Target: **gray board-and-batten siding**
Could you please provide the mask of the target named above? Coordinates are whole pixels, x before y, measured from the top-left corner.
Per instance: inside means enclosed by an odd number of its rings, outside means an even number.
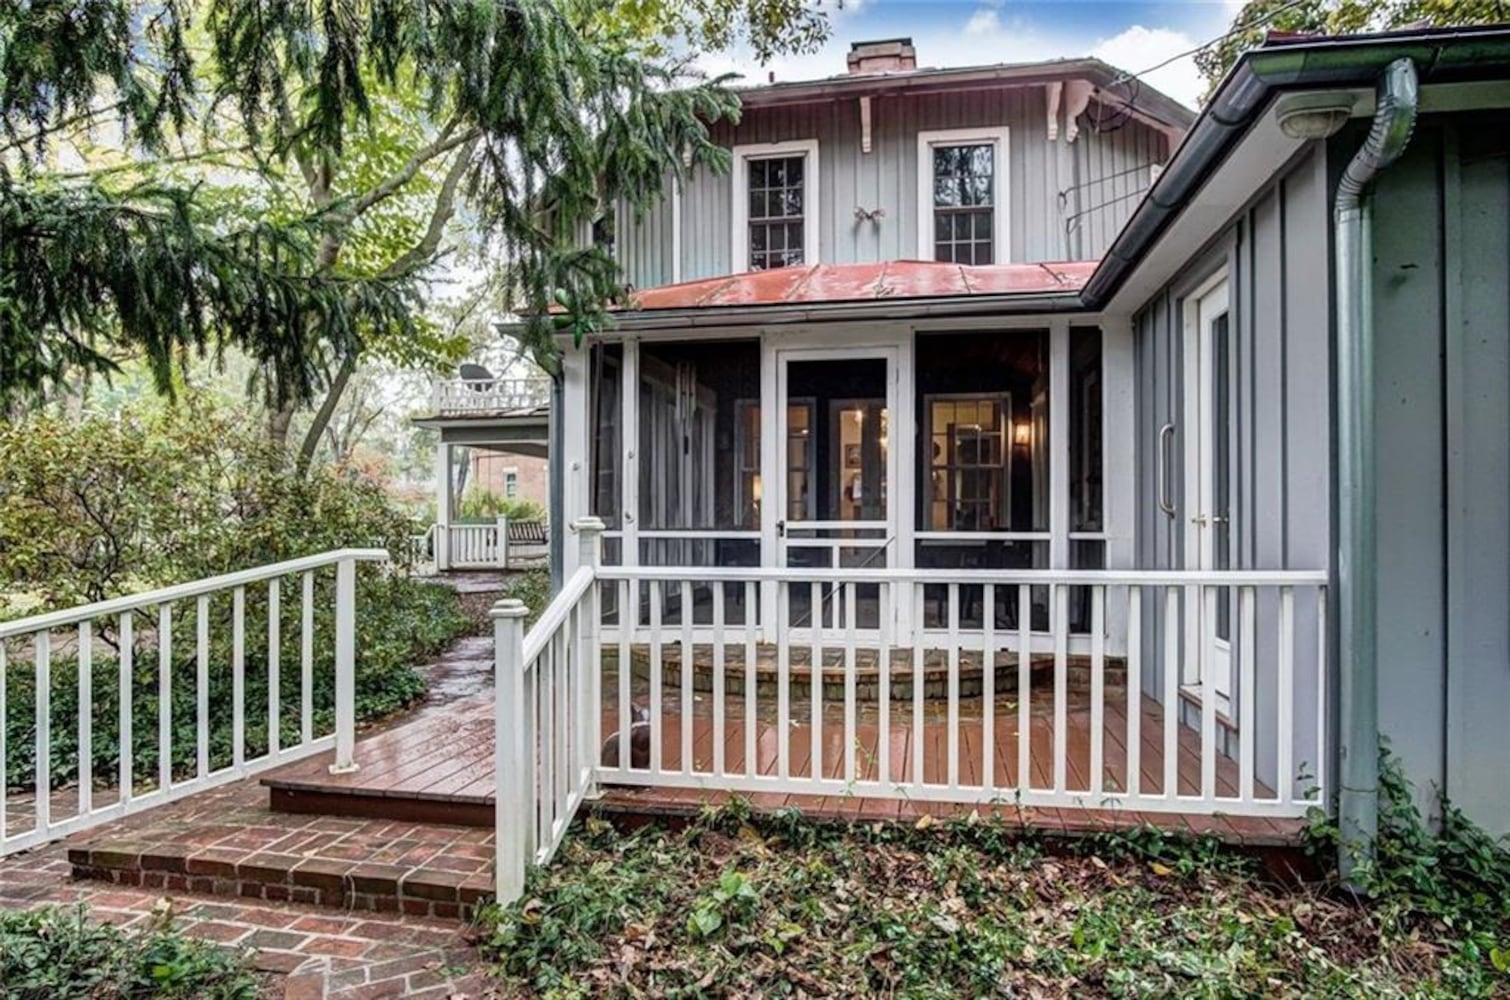
[[[1012,262],[1096,259],[1105,251],[1153,179],[1153,167],[1166,161],[1170,149],[1166,135],[1135,119],[1114,123],[1103,113],[1101,132],[1096,128],[1097,105],[1081,117],[1079,136],[1067,143],[1062,122],[1058,139],[1049,141],[1044,87],[1031,86],[946,93],[872,98],[872,152],[863,152],[857,99],[747,110],[738,126],[720,122],[712,129],[713,141],[724,146],[816,139],[819,145],[818,215],[820,263],[870,263],[918,258],[918,135],[920,131],[1005,126],[1008,130],[1008,252]],[[681,254],[680,280],[687,281],[726,275],[732,269],[732,176],[701,168],[689,173],[681,194],[679,242],[672,239],[673,212],[670,198],[663,198],[637,220],[625,206],[619,206],[617,249],[631,285],[640,289],[672,283],[674,246]],[[885,212],[877,221],[856,220],[856,209]]]

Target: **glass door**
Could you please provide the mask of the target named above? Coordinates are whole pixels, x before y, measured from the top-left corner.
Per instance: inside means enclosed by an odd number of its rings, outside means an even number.
[[[778,565],[809,568],[885,568],[888,564],[895,535],[893,490],[897,481],[890,438],[892,414],[895,410],[895,358],[893,349],[788,350],[778,353],[778,393],[783,405],[778,410],[778,466],[782,470],[777,525]],[[820,620],[825,627],[843,628],[850,615],[838,588],[819,588],[815,609],[812,588],[793,587],[789,622],[798,629]],[[871,584],[856,588],[855,625],[861,628],[879,627],[878,586]]]
[[[1231,335],[1227,282],[1221,279],[1196,296],[1188,314],[1187,425],[1191,430],[1192,474],[1187,477],[1187,566],[1203,571],[1218,572],[1231,570],[1232,415],[1231,390]],[[1230,714],[1232,685],[1233,590],[1222,586],[1208,596],[1199,612],[1188,617],[1200,621],[1200,671],[1186,680],[1215,696],[1218,710]]]

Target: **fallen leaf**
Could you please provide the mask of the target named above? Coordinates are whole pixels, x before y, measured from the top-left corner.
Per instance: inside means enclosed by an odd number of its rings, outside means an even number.
[[[915,822],[915,830],[921,831],[926,830],[934,825],[934,817],[930,814],[925,813]]]
[[[1159,862],[1155,861],[1151,861],[1148,866],[1153,873],[1162,877],[1166,877],[1173,874],[1173,870]]]

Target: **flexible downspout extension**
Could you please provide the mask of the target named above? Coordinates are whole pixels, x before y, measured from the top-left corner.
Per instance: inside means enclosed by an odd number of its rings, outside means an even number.
[[[1379,728],[1378,715],[1374,380],[1374,334],[1372,280],[1372,203],[1367,190],[1377,175],[1397,160],[1409,143],[1417,116],[1418,82],[1414,61],[1403,57],[1388,65],[1379,78],[1374,119],[1369,136],[1343,172],[1334,203],[1334,232],[1337,300],[1339,500],[1337,569],[1339,610],[1341,745],[1339,813],[1341,875],[1351,884],[1357,871],[1372,858],[1378,827]]]

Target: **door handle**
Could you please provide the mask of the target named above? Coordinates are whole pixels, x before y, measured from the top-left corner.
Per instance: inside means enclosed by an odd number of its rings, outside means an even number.
[[[776,527],[777,534],[779,538],[784,538],[785,534],[786,522],[783,520],[778,520]]]
[[[1167,455],[1168,441],[1176,429],[1174,423],[1166,423],[1159,429],[1156,453],[1156,476],[1158,483],[1158,506],[1165,515],[1171,518],[1176,517],[1176,510],[1168,495],[1168,482]]]

